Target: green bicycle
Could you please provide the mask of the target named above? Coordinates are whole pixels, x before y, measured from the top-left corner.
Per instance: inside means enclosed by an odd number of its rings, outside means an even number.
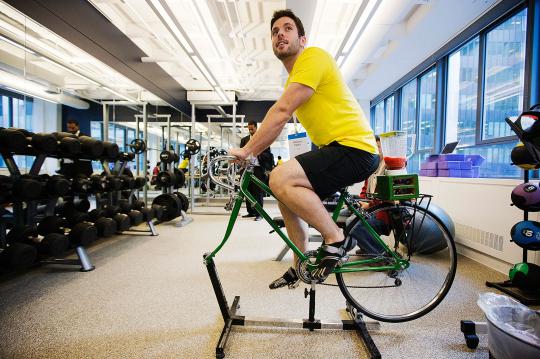
[[[345,227],[345,235],[356,235],[367,236],[373,250],[363,248],[351,250],[341,265],[335,268],[334,272],[337,284],[331,284],[329,280],[322,284],[338,286],[347,302],[358,311],[373,319],[386,322],[402,322],[417,319],[434,309],[444,298],[450,289],[456,272],[457,256],[453,238],[440,219],[429,211],[430,195],[421,195],[414,201],[392,201],[365,211],[359,207],[346,190],[342,190],[332,217],[336,221],[344,205],[352,214]],[[307,284],[314,284],[311,273],[318,265],[317,250],[301,252],[259,204],[248,190],[248,186],[253,183],[273,196],[269,187],[253,175],[253,165],[247,165],[241,177],[236,174],[237,166],[230,163],[236,157],[228,156],[219,156],[211,160],[209,168],[210,179],[219,186],[226,188],[233,194],[226,208],[232,211],[223,240],[212,252],[205,254],[205,263],[211,262],[230,237],[244,198],[251,202],[253,207],[269,224],[298,258],[295,266],[300,279]],[[419,234],[426,223],[435,226],[441,244],[436,252],[424,255],[416,249]],[[220,162],[216,170],[213,165]]]

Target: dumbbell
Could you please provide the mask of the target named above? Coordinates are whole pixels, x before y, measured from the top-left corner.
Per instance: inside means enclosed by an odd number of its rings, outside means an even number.
[[[68,155],[68,156],[80,154],[81,150],[81,144],[79,140],[78,140],[76,136],[72,137],[66,137],[58,138],[57,136],[59,154],[62,155]]]
[[[145,203],[144,201],[138,200],[133,200],[131,204],[131,209],[136,210],[141,210],[141,208],[144,208],[146,204]]]
[[[163,221],[168,221],[178,217],[181,215],[182,208],[182,204],[180,198],[173,194],[162,194],[153,199],[152,205],[157,205],[161,206],[163,211],[163,212],[159,219],[156,213],[156,219]]]
[[[60,214],[65,217],[73,216],[76,212],[86,212],[90,208],[90,204],[89,200],[85,198],[71,200],[62,202],[55,207],[55,213]]]
[[[14,179],[10,176],[0,175],[0,188],[1,194],[8,198],[24,201],[37,199],[41,197],[43,190],[43,183],[38,178],[28,175],[23,175],[18,178]]]
[[[64,176],[58,175],[49,176],[48,174],[43,174],[39,176],[40,179],[44,184],[42,196],[45,197],[49,196],[56,197],[60,197],[66,195],[69,191],[71,187],[71,182],[66,178]]]
[[[131,226],[131,220],[129,216],[120,212],[120,208],[117,206],[112,206],[110,205],[103,208],[101,214],[106,217],[111,218],[117,223],[117,231],[123,231],[128,230]]]
[[[115,143],[110,142],[106,141],[103,141],[103,148],[104,148],[102,156],[105,159],[109,161],[115,161],[118,159],[120,151],[118,145]]]
[[[81,149],[81,153],[86,157],[92,159],[99,159],[102,155],[104,151],[104,146],[102,141],[86,136],[77,136],[71,133],[65,132],[54,132],[53,134],[57,140],[61,140],[63,138],[74,138],[80,142]]]
[[[25,138],[26,145],[25,148],[19,148],[19,152],[28,153],[37,153],[52,154],[56,152],[58,147],[58,144],[55,137],[53,135],[44,133],[33,133],[25,129],[13,128],[13,130],[21,133]]]
[[[147,178],[145,177],[140,176],[135,178],[135,186],[134,188],[138,189],[142,189],[145,185],[147,182]]]
[[[87,222],[76,223],[70,228],[67,220],[56,216],[47,216],[41,220],[37,227],[38,233],[42,235],[46,235],[51,233],[66,234],[71,243],[77,246],[87,246],[96,240],[98,236],[98,230],[96,226]]]
[[[128,162],[134,160],[135,156],[135,154],[130,152],[131,153],[121,152],[119,155],[118,160],[125,162]]]
[[[17,242],[35,246],[39,254],[52,256],[53,257],[61,257],[69,247],[69,240],[65,235],[58,233],[50,233],[46,234],[42,237],[39,236],[37,226],[33,225],[31,226],[16,226],[10,230],[6,237],[6,240],[11,243]]]
[[[127,175],[121,175],[123,176],[119,176],[119,177],[122,182],[122,189],[126,190],[130,190],[134,188],[135,188],[135,186],[136,182],[134,177]]]
[[[185,182],[185,176],[183,172],[177,169],[175,169],[174,173],[169,172],[165,171],[159,172],[156,178],[156,183],[164,187],[171,187],[178,188],[183,186]]]
[[[50,154],[56,153],[58,148],[58,143],[56,139],[52,134],[40,133],[33,133],[27,130],[23,129],[18,129],[26,138],[28,146],[29,144],[33,150],[39,153]]]
[[[75,178],[74,177],[71,188],[74,193],[86,194],[91,192],[92,188],[92,183],[87,177],[81,176],[79,176]]]
[[[122,199],[118,201],[118,207],[120,208],[120,212],[121,212],[129,216],[131,223],[131,225],[135,226],[140,224],[144,221],[143,215],[140,211],[132,209],[128,199]]]
[[[167,164],[180,161],[179,160],[179,155],[172,151],[165,150],[160,153],[160,161]]]
[[[131,209],[141,212],[143,216],[143,220],[144,222],[148,222],[155,218],[156,212],[155,208],[150,207],[146,207],[144,201],[136,200],[134,201],[133,201],[131,205]]]
[[[91,188],[90,192],[93,193],[102,193],[106,191],[107,189],[107,178],[96,174],[89,177],[89,180],[91,184],[90,188]]]
[[[102,175],[105,179],[105,187],[106,191],[116,191],[122,189],[123,182],[122,181],[118,176],[112,175],[108,175],[102,174]]]
[[[24,152],[27,148],[27,140],[25,135],[16,129],[10,128],[6,128],[0,127],[0,148],[15,152]]]
[[[174,194],[180,199],[181,203],[181,207],[184,212],[188,212],[187,211],[189,208],[189,198],[184,194],[180,192],[175,192]]]
[[[158,221],[162,221],[163,219],[164,209],[163,211],[163,206],[156,204],[152,204],[150,208],[154,211],[154,216],[152,216],[158,220]]]
[[[17,242],[9,243],[6,247],[0,254],[0,264],[7,267],[15,269],[21,269],[30,267],[35,261],[37,257],[37,249],[33,246],[23,243]]]

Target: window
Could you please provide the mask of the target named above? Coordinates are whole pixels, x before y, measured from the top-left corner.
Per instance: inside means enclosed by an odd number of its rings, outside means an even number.
[[[126,137],[127,144],[129,144],[133,141],[134,141],[136,137],[136,133],[135,129],[129,129],[128,127],[127,132],[127,139]]]
[[[384,102],[382,101],[375,106],[374,117],[374,130],[375,134],[379,134],[384,132]]]
[[[486,34],[485,75],[484,84],[485,88],[483,112],[482,139],[487,140],[512,135],[510,128],[505,122],[506,117],[519,115],[523,109],[524,75],[527,12],[525,8]]]
[[[119,147],[120,151],[126,151],[125,144],[125,128],[119,126],[115,126],[115,141],[114,141]]]
[[[394,96],[391,96],[385,100],[385,121],[384,132],[387,132],[392,130],[393,129],[394,119]]]
[[[479,37],[477,37],[449,56],[448,65],[447,91],[446,112],[446,143],[459,140],[459,146],[475,145],[476,141],[477,105],[478,81],[479,51]]]
[[[419,118],[418,145],[418,150],[429,150],[434,148],[435,124],[436,94],[436,83],[437,73],[435,68],[433,68],[420,78]]]
[[[416,79],[403,86],[401,93],[400,125],[400,129],[407,132],[407,147],[409,151],[414,152],[414,140],[416,132],[415,126],[416,122],[416,107],[417,83]]]
[[[103,123],[99,121],[91,121],[91,137],[100,140],[102,140],[102,129]]]
[[[477,146],[464,148],[456,150],[457,153],[464,154],[481,154],[486,160],[479,168],[480,173],[478,177],[512,177],[514,178],[522,176],[522,171],[518,166],[511,165],[510,156],[512,149],[518,143],[515,141],[508,142],[488,145]]]

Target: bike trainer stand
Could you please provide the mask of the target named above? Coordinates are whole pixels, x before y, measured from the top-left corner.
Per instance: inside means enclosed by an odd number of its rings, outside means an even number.
[[[235,296],[232,306],[229,308],[213,259],[206,259],[208,253],[203,256],[218,303],[222,315],[224,320],[224,326],[216,348],[216,358],[225,358],[225,347],[233,326],[249,326],[268,327],[309,329],[311,332],[317,329],[344,330],[355,330],[364,343],[365,347],[369,353],[369,359],[380,359],[381,355],[367,330],[380,330],[380,322],[364,322],[360,313],[357,313],[355,309],[347,303],[347,311],[353,320],[341,320],[341,322],[322,322],[315,318],[315,283],[312,283],[310,290],[305,289],[305,297],[309,297],[309,319],[288,319],[256,317],[248,317],[237,314],[239,307],[240,296]]]

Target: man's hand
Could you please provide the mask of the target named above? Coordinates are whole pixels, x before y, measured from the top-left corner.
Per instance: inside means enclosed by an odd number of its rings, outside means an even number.
[[[250,154],[245,151],[244,148],[230,148],[228,152],[229,155],[234,156],[238,158],[238,160],[243,161],[247,160]]]

